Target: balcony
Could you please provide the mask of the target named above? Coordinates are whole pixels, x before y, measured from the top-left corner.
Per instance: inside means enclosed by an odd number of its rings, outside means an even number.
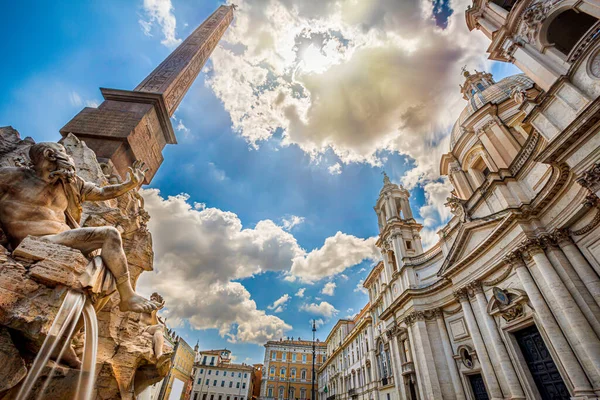
[[[414,363],[412,362],[407,362],[402,364],[402,374],[403,376],[413,374],[415,374]]]
[[[393,376],[388,376],[390,377],[385,377],[380,380],[382,381],[379,381],[379,388],[385,387],[387,386],[394,385],[394,381]]]

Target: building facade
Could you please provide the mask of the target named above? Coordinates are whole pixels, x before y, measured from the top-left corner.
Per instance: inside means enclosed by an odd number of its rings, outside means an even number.
[[[496,81],[489,73],[464,71],[464,82],[460,89],[467,103],[451,133],[449,152],[440,159],[440,173],[447,176],[454,189],[446,204],[455,216],[439,232],[439,242],[424,252],[419,233],[422,227],[412,216],[407,191],[386,178],[375,207],[380,232],[377,244],[383,257],[363,283],[369,294],[369,308],[374,344],[373,369],[378,399],[598,399],[600,394],[600,163],[600,0],[475,0],[466,14],[468,28],[481,31],[490,39],[490,59],[513,63],[525,73]],[[352,397],[352,385],[336,383],[334,398]],[[333,368],[323,368],[323,381],[333,382]],[[335,349],[338,364],[343,365],[344,350]]]
[[[376,365],[375,360],[375,355],[373,327],[369,303],[351,320],[339,320],[330,333],[326,341],[327,349],[327,355],[326,360],[319,370],[319,388],[320,400],[378,400],[379,390],[385,391],[385,386],[394,387],[390,381],[379,387],[373,369]]]
[[[157,400],[170,399],[179,399],[184,400],[187,394],[186,389],[192,381],[192,373],[196,351],[184,341],[181,337],[170,334],[164,336],[174,347],[174,352],[171,360],[172,364],[168,374],[163,380],[159,390],[154,398]]]
[[[213,350],[199,351],[196,362],[196,372],[192,389],[191,396],[192,400],[247,400],[252,398],[254,367],[246,364],[239,364],[231,363],[231,351],[224,349],[220,350]]]
[[[260,398],[266,400],[307,400],[311,399],[313,364],[312,347],[314,342],[305,340],[289,338],[287,340],[269,341],[265,344],[265,355],[262,380],[261,385]],[[319,390],[316,373],[325,359],[326,343],[317,341],[315,345],[315,397]]]

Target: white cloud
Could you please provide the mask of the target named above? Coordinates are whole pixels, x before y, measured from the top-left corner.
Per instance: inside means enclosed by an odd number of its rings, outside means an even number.
[[[273,310],[274,310],[274,313],[279,313],[285,310],[287,303],[291,298],[291,296],[287,294],[285,294],[276,300],[274,302],[272,305],[267,306],[268,309]]]
[[[314,303],[309,304],[305,304],[300,307],[300,311],[305,311],[315,315],[319,315],[326,318],[330,318],[337,314],[338,310],[332,305],[325,301],[323,301],[318,304]]]
[[[364,288],[363,283],[364,283],[364,279],[361,279],[357,284],[354,290],[354,292],[358,292],[366,294],[368,294],[368,292],[366,288]]]
[[[333,175],[338,175],[342,173],[341,163],[336,163],[328,167],[328,172]]]
[[[327,282],[324,286],[321,291],[321,293],[329,296],[333,296],[335,292],[336,284],[333,282]]]
[[[151,217],[149,227],[153,237],[155,260],[155,272],[143,274],[138,285],[139,289],[147,295],[156,290],[165,298],[170,318],[185,319],[193,329],[218,329],[220,335],[231,341],[241,341],[261,344],[268,340],[284,336],[284,332],[292,328],[281,319],[258,309],[250,294],[238,280],[267,271],[282,272],[288,277],[312,282],[335,275],[352,266],[352,261],[373,257],[372,239],[361,239],[339,233],[325,240],[323,247],[308,253],[299,246],[294,236],[270,220],[261,220],[253,228],[244,228],[236,214],[209,207],[202,203],[188,203],[189,195],[183,194],[162,198],[157,188],[141,190],[145,200],[145,206]],[[324,310],[331,305],[323,302],[317,306]],[[303,297],[305,288],[301,288],[295,295]],[[283,310],[283,303],[272,309],[278,312]],[[324,267],[314,268],[317,263],[325,263]]]
[[[366,269],[366,268],[362,267],[364,268],[359,268],[361,269],[357,272],[360,273],[368,271]]]
[[[165,299],[170,318],[180,318],[186,320],[193,329],[216,328],[222,336],[233,342],[238,341],[262,344],[267,340],[281,337],[292,327],[281,319],[258,309],[250,294],[242,284],[233,280],[251,276],[262,271],[279,271],[289,265],[294,257],[303,254],[294,237],[269,220],[259,221],[254,228],[242,228],[241,222],[235,214],[212,208],[195,208],[188,203],[186,195],[171,196],[166,199],[162,198],[156,189],[142,190],[146,209],[151,215],[149,228],[153,236],[155,259],[155,272],[141,275],[138,287],[145,294],[158,290]]]
[[[78,92],[72,91],[69,94],[69,101],[73,106],[77,107],[81,107],[85,105],[87,107],[94,107],[94,108],[98,107],[99,103],[95,100],[86,100],[84,101]]]
[[[292,216],[282,218],[282,225],[285,230],[289,231],[293,229],[295,227],[301,224],[305,221],[305,218],[300,216],[290,215]]]
[[[301,297],[300,298],[304,297],[304,295],[306,288],[301,288],[296,292],[295,296],[297,297]]]
[[[415,166],[399,179],[408,189],[425,184],[426,195],[436,188],[426,185],[437,180],[439,156],[448,150],[448,132],[466,103],[462,100],[458,86],[464,81],[459,69],[466,64],[470,68],[485,69],[489,64],[485,50],[489,43],[483,35],[469,32],[465,23],[464,12],[471,0],[455,0],[450,3],[453,9],[444,28],[436,25],[431,2],[416,0],[392,1],[327,0],[308,2],[296,2],[289,0],[240,0],[234,23],[225,34],[226,46],[219,46],[212,55],[213,64],[207,82],[230,115],[233,128],[254,147],[283,130],[283,145],[295,144],[316,159],[327,151],[333,151],[341,160],[327,169],[337,175],[347,163],[360,162],[380,165],[387,151],[406,155]],[[428,204],[437,208],[434,197],[427,197]]]
[[[339,277],[340,279],[344,280],[348,280],[349,278],[348,276],[344,274],[340,274]]]
[[[148,20],[141,19],[138,21],[144,34],[148,36],[152,36],[151,32],[155,22],[160,26],[164,39],[160,42],[167,47],[172,48],[181,43],[181,39],[176,37],[176,19],[173,13],[174,8],[170,0],[144,0],[143,7],[145,13]]]
[[[355,265],[367,259],[374,260],[379,258],[380,254],[375,245],[376,238],[361,239],[351,235],[337,232],[335,236],[327,238],[324,244],[321,248],[313,250],[309,253],[295,258],[290,271],[292,280],[298,277],[301,281],[310,282],[314,282],[323,278],[335,275],[344,271],[345,269]]]

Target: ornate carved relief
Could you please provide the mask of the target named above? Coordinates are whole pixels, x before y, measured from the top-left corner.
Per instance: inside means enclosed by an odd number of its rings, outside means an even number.
[[[507,322],[513,321],[525,315],[524,305],[528,300],[527,295],[523,291],[515,289],[502,289],[494,286],[493,291],[493,296],[488,303],[487,310],[488,313],[493,316],[500,316]]]
[[[524,40],[531,44],[535,42],[538,32],[550,9],[554,5],[562,0],[545,0],[547,1],[538,2],[531,5],[522,13],[522,21],[517,34]]]

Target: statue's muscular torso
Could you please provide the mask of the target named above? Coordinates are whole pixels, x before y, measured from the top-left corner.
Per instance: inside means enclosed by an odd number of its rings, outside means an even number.
[[[63,186],[60,182],[49,183],[36,176],[34,171],[26,168],[6,167],[0,169],[0,224],[12,243],[16,244],[23,240],[27,235],[41,236],[60,233],[70,229],[66,222],[65,215],[68,203]]]

